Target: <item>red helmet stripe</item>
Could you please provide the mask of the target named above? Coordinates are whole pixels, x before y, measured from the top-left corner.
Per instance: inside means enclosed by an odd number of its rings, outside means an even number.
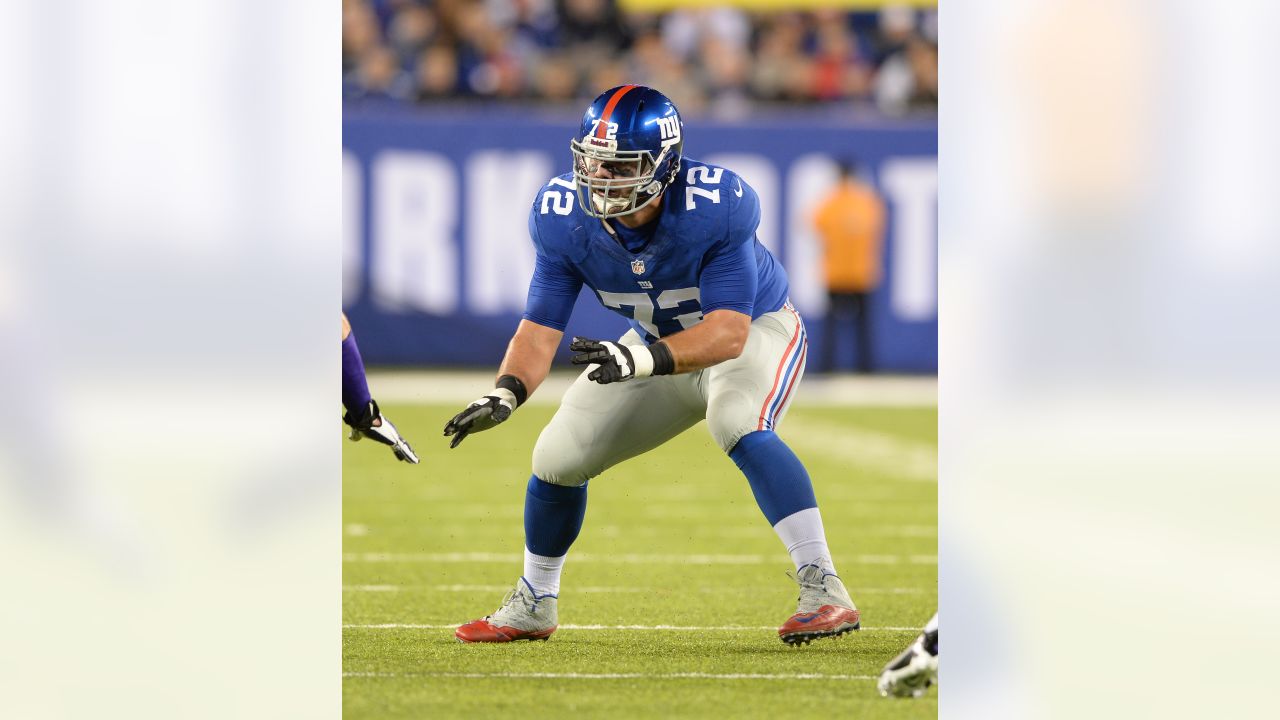
[[[616,106],[623,96],[633,89],[637,87],[636,85],[627,85],[618,89],[610,99],[604,109],[595,133],[597,138],[605,138],[609,119]]]

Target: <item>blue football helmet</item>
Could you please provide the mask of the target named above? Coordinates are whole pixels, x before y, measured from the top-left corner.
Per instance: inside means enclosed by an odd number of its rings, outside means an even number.
[[[652,203],[678,175],[683,144],[683,125],[677,109],[670,99],[654,89],[637,85],[623,85],[604,92],[593,101],[584,115],[580,129],[570,144],[574,159],[574,173],[580,205],[588,215],[602,219],[630,214]]]

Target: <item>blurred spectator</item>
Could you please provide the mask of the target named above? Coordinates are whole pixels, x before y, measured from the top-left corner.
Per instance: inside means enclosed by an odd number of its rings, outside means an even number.
[[[719,118],[742,118],[751,111],[747,83],[750,60],[744,48],[729,45],[719,38],[709,37],[703,41],[701,50],[705,61],[706,84],[711,114]]]
[[[747,48],[751,33],[750,21],[743,11],[732,8],[717,8],[697,10],[676,10],[666,15],[661,21],[664,44],[670,52],[674,53],[683,61],[690,61],[702,45],[704,40],[711,39],[730,50],[741,50]]]
[[[556,0],[560,45],[576,56],[581,53],[591,56],[615,56],[629,44],[629,37],[616,4],[613,0]]]
[[[469,94],[481,96],[516,97],[523,88],[523,77],[519,62],[514,53],[510,29],[496,26],[482,4],[478,2],[461,3],[454,14],[454,30],[461,42],[459,55],[463,86]]]
[[[631,81],[641,83],[658,88],[676,104],[684,115],[697,114],[703,106],[703,96],[700,83],[691,70],[675,55],[668,50],[658,29],[651,29],[636,39],[631,56],[633,61]],[[608,85],[599,89],[608,89]]]
[[[456,53],[452,46],[437,43],[426,49],[419,58],[417,70],[417,88],[416,97],[420,100],[442,99],[454,96],[458,86],[458,66]]]
[[[830,101],[865,95],[869,87],[869,69],[863,61],[858,49],[856,39],[842,14],[829,11],[818,17],[817,44],[813,74],[813,94],[819,101]]]
[[[411,77],[401,69],[396,54],[388,48],[377,45],[361,55],[357,67],[349,74],[345,83],[346,89],[344,95],[349,98],[407,99],[411,97],[413,81]]]
[[[905,6],[889,6],[884,7],[878,17],[878,33],[876,43],[876,65],[881,65],[892,55],[901,52],[914,33],[915,19],[913,11]]]
[[[587,90],[585,94],[590,94],[595,88],[606,89],[626,84],[633,81],[632,76],[628,73],[627,68],[620,60],[611,60],[597,63],[590,71],[587,81]]]
[[[766,21],[761,30],[757,58],[752,75],[752,88],[757,98],[769,101],[786,99],[789,89],[797,79],[804,83],[808,70],[803,51],[805,29],[802,20],[796,14],[780,14]]]
[[[937,12],[890,6],[876,13],[832,10],[751,13],[736,8],[680,9],[664,12],[627,12],[614,0],[343,0],[343,51],[344,97],[352,103],[371,98],[426,102],[487,98],[529,100],[574,107],[608,87],[631,81],[659,87],[689,116],[710,115],[731,120],[777,103],[878,110],[892,115],[935,112],[937,97]]]
[[[401,59],[415,57],[424,50],[436,31],[436,17],[424,7],[411,5],[394,16],[388,27],[388,39],[391,47]]]
[[[870,297],[882,278],[882,250],[885,225],[885,204],[874,189],[856,177],[856,161],[850,159],[841,163],[839,180],[836,186],[819,205],[814,216],[814,224],[823,245],[823,256],[829,306],[824,322],[821,371],[835,372],[840,330],[847,317],[852,317],[856,330],[856,368],[861,372],[871,372],[875,368]]]
[[[882,65],[875,81],[875,94],[877,107],[886,114],[902,115],[914,110],[936,108],[938,100],[937,51],[929,42],[917,37],[912,37],[897,51],[889,56]]]
[[[355,70],[362,55],[381,45],[380,30],[376,16],[371,7],[357,0],[348,0],[344,3],[343,16],[343,75]]]
[[[547,56],[535,69],[535,79],[536,97],[551,101],[568,101],[575,98],[577,86],[577,69],[567,56],[561,53],[555,53]]]
[[[877,107],[886,114],[902,115],[914,110],[936,108],[938,96],[937,77],[937,55],[935,45],[916,32],[916,16],[911,9],[899,6],[891,6],[884,9],[880,16],[880,63],[874,82],[874,93]],[[936,15],[933,26],[926,24],[923,29],[936,35]]]

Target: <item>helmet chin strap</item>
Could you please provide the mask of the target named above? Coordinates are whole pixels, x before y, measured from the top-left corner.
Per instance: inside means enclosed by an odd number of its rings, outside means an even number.
[[[599,220],[606,231],[617,241],[621,244],[621,239],[619,238],[617,233],[612,227],[607,218],[600,217]]]

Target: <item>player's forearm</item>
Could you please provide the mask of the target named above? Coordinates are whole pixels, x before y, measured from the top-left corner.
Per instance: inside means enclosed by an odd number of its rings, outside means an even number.
[[[471,403],[444,425],[444,435],[451,437],[450,448],[456,447],[471,434],[490,429],[507,420],[518,407],[522,405],[545,378],[563,332],[522,320],[510,343],[491,392]]]
[[[668,347],[674,360],[676,373],[686,373],[706,368],[737,357],[742,353],[747,339],[750,323],[750,316],[730,310],[718,310],[708,314],[698,325],[666,338],[662,341]]]
[[[563,336],[562,332],[523,319],[520,325],[509,344],[507,352],[499,368],[498,376],[511,375],[519,378],[530,396],[547,376],[557,348]]]

